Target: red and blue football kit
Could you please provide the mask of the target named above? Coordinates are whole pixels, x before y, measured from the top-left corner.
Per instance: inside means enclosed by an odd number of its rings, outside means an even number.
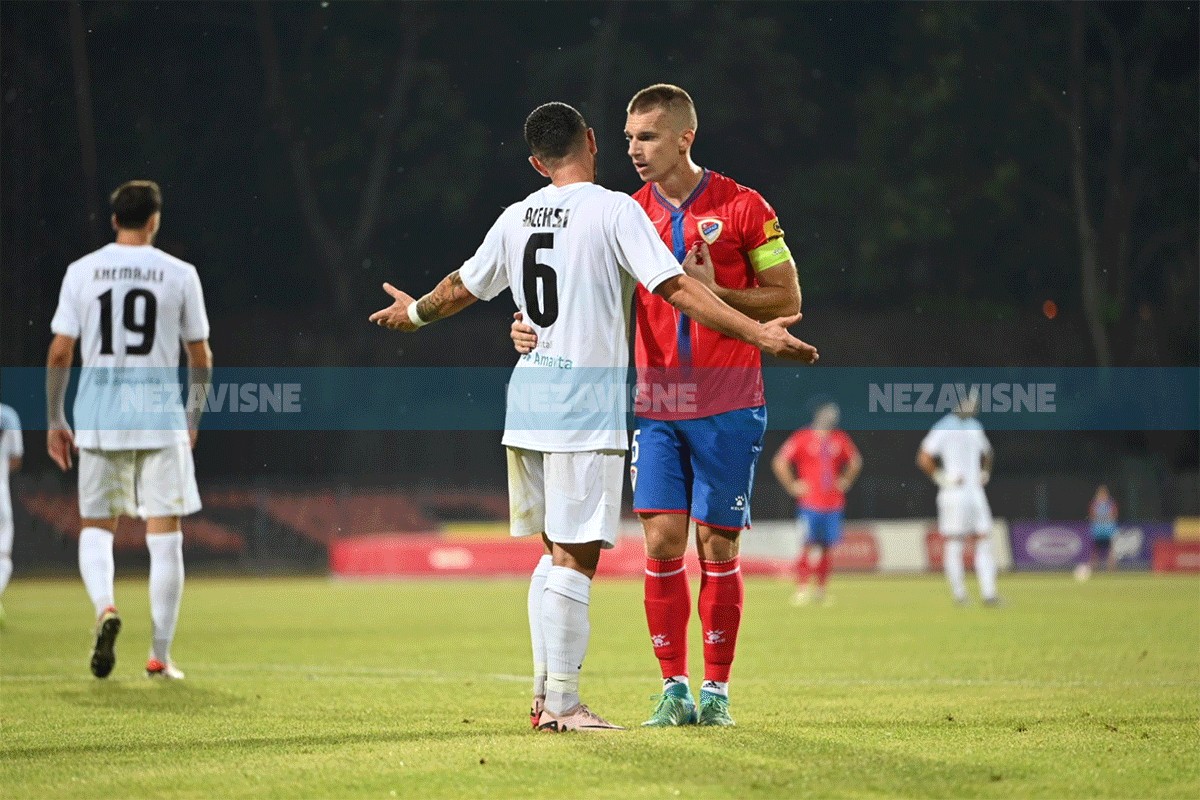
[[[784,444],[782,449],[784,457],[795,467],[798,478],[806,483],[808,491],[805,496],[797,501],[798,507],[821,512],[842,511],[845,507],[845,495],[837,485],[837,481],[845,467],[858,452],[850,437],[842,430],[831,430],[824,436],[808,427],[794,432]]]
[[[797,501],[799,518],[803,523],[805,540],[830,549],[841,540],[845,497],[837,482],[846,465],[857,455],[858,451],[849,436],[842,430],[831,430],[825,435],[808,428],[796,431],[783,445],[782,454],[795,467],[797,477],[806,483],[807,493]]]
[[[638,416],[654,419],[694,419],[764,404],[760,351],[753,346],[700,325],[639,284],[637,289],[635,358],[638,371]],[[756,274],[790,260],[776,213],[760,194],[721,175],[707,170],[691,196],[679,207],[674,207],[651,182],[633,195],[681,263],[692,246],[701,241],[708,242],[716,284],[729,289],[746,289],[757,285]],[[682,393],[662,390],[682,383],[689,385]]]
[[[750,499],[755,465],[767,424],[759,349],[700,325],[642,286],[637,287],[635,356],[638,377],[634,458],[631,469],[636,512],[689,513],[698,523],[738,531],[750,525]],[[730,289],[755,287],[757,273],[791,260],[775,211],[758,193],[716,173],[706,170],[700,182],[681,207],[672,205],[651,182],[633,195],[681,263],[692,245],[702,240],[709,245],[716,283]]]
[[[750,501],[754,472],[767,424],[759,350],[700,325],[639,285],[637,289],[635,358],[638,376],[631,468],[635,511],[642,513],[680,513],[708,526],[738,531],[750,526]],[[634,195],[680,263],[696,241],[708,242],[717,284],[730,289],[755,287],[757,273],[791,260],[775,213],[759,194],[719,174],[706,170],[696,188],[682,205],[675,207],[649,183]],[[728,682],[742,613],[743,585],[737,556],[726,562],[701,561],[699,612],[704,633],[705,691]],[[665,680],[687,675],[687,633],[691,593],[682,557],[664,561],[647,558],[644,601],[650,635]]]

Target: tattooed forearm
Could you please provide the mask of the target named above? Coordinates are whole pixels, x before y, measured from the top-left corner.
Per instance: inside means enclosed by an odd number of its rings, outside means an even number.
[[[465,288],[457,269],[444,278],[431,292],[417,301],[417,312],[423,321],[432,322],[453,315],[473,303],[477,299]]]

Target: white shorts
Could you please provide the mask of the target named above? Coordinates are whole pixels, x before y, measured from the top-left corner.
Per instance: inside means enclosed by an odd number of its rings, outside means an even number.
[[[200,510],[201,503],[194,473],[194,464],[190,447],[181,443],[160,449],[107,451],[81,449],[79,455],[79,502],[81,516],[85,519],[107,519],[119,516],[147,518],[188,515]]]
[[[938,529],[943,537],[959,537],[971,535],[990,535],[992,527],[992,515],[983,487],[954,487],[940,490],[937,497],[938,519]]]
[[[600,541],[605,549],[613,547],[619,531],[625,455],[624,451],[594,451],[551,453],[508,447],[507,452],[511,535],[517,537],[545,533],[550,541],[561,544],[577,544]]]

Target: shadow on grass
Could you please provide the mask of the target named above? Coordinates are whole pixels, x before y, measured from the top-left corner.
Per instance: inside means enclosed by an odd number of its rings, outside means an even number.
[[[246,704],[246,699],[230,692],[177,682],[167,683],[148,679],[142,682],[94,681],[78,687],[57,692],[59,698],[70,704],[94,708],[109,708],[122,712],[137,711],[173,713],[190,713],[212,708],[223,708]]]
[[[282,748],[292,753],[307,747],[337,747],[349,745],[416,742],[459,741],[466,739],[494,739],[496,732],[491,730],[448,730],[440,731],[423,729],[389,729],[347,733],[303,734],[276,736],[221,736],[180,741],[149,741],[136,743],[107,741],[13,748],[0,747],[0,753],[6,758],[42,758],[60,756],[109,754],[126,756],[164,752],[177,752],[184,748],[191,753],[227,753],[232,755],[274,750]]]

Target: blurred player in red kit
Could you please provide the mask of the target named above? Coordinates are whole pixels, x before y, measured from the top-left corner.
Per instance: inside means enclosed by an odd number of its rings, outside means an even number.
[[[824,403],[817,409],[810,427],[798,430],[785,441],[772,461],[773,473],[797,503],[797,518],[801,531],[801,546],[797,566],[798,587],[792,601],[794,605],[831,602],[826,590],[830,568],[830,551],[841,539],[846,493],[860,474],[863,464],[859,451],[847,434],[838,428],[839,408],[835,403]],[[809,583],[815,571],[816,590],[811,592]]]

